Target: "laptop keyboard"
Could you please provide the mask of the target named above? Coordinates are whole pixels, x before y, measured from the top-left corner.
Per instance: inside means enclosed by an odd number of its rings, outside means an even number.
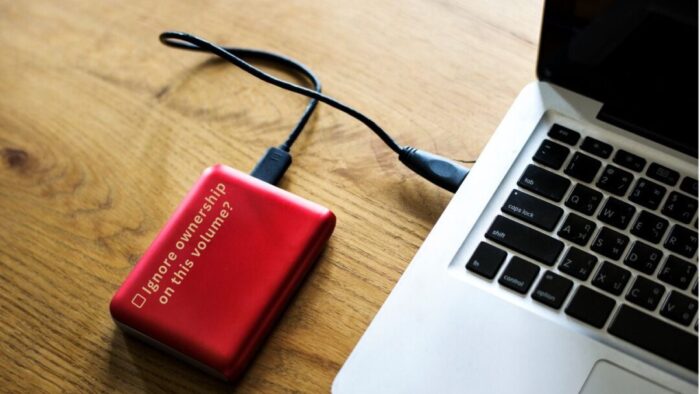
[[[698,181],[634,153],[618,149],[607,143],[562,126],[555,124],[539,147],[508,197],[466,265],[467,270],[488,280],[497,279],[500,286],[529,297],[546,307],[558,310],[584,324],[597,328],[696,372],[698,368],[697,275],[698,221],[696,217]]]

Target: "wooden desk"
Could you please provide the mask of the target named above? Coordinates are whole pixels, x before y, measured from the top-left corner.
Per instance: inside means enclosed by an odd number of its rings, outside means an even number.
[[[401,142],[462,160],[476,158],[519,91],[535,77],[536,48],[541,14],[541,0],[465,1],[340,1],[301,0],[125,2],[33,0],[0,2],[0,337],[0,391],[186,391],[239,389],[246,392],[328,391],[333,378],[452,196],[413,175],[398,162],[394,154],[356,120],[322,105],[293,150],[296,158],[281,187],[333,209],[339,224],[328,247],[241,382],[233,387],[215,380],[116,331],[107,309],[110,297],[204,168],[218,162],[248,171],[267,146],[279,144],[296,121],[306,100],[261,83],[224,63],[207,61],[207,56],[165,48],[156,39],[161,31],[174,28],[195,33],[220,43],[277,50],[304,61],[321,76],[326,92],[371,115]]]

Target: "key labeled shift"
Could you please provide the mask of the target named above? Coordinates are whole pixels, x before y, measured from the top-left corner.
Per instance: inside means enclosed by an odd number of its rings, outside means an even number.
[[[551,266],[555,263],[564,246],[563,242],[560,241],[538,231],[516,222],[498,214],[485,236],[491,240],[509,248],[526,256]]]

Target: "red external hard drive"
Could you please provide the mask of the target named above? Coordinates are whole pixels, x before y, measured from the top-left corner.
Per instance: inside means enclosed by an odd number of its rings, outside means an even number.
[[[234,380],[240,375],[300,282],[325,245],[335,226],[335,216],[328,209],[226,166],[218,165],[207,169],[133,269],[112,299],[110,309],[113,319],[122,329],[211,373],[227,380]]]

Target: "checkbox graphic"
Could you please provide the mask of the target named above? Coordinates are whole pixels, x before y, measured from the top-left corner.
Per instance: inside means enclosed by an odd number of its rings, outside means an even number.
[[[136,294],[132,299],[132,301],[131,301],[134,306],[140,309],[145,304],[146,300],[146,298],[140,294]]]

